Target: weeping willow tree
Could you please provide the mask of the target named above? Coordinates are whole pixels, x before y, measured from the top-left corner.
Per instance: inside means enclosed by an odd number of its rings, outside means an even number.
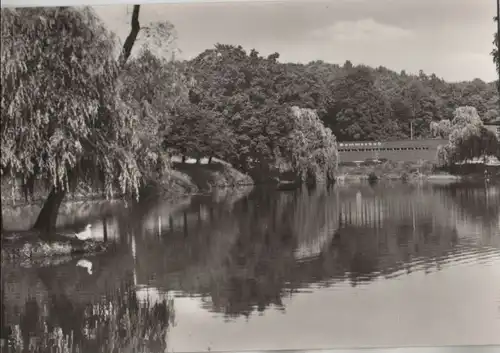
[[[497,82],[497,88],[500,95],[500,26],[499,19],[498,15],[494,17],[494,22],[496,22],[498,30],[494,35],[493,45],[494,45],[493,49],[491,53],[493,60],[493,61],[496,66],[497,72],[499,76],[499,78]],[[499,6],[497,2],[497,10],[500,5]]]
[[[438,151],[438,160],[441,165],[446,166],[450,166],[456,163],[481,157],[485,158],[494,155],[499,156],[499,142],[494,133],[488,130],[483,123],[474,107],[466,106],[457,108],[454,113],[454,118],[450,123],[448,135],[449,141],[447,145],[439,146]]]
[[[338,164],[338,155],[336,138],[332,133],[330,129],[325,127],[315,111],[311,109],[300,108],[295,106],[290,109],[294,127],[290,135],[289,146],[291,153],[290,157],[292,168],[298,176],[301,181],[306,181],[321,182],[327,180],[334,180],[336,171]]]
[[[114,57],[115,39],[91,9],[77,7],[1,9],[2,44],[1,49],[1,107],[2,111],[1,142],[1,177],[20,178],[26,186],[33,185],[35,179],[45,181],[51,190],[33,227],[41,232],[41,237],[50,238],[55,228],[58,210],[67,192],[81,182],[99,183],[108,198],[116,194],[137,196],[146,170],[156,168],[160,159],[157,153],[149,153],[137,133],[142,125],[136,108],[121,98],[120,75],[130,54],[140,28],[138,20],[139,6],[135,5],[132,17],[131,31],[125,42],[118,60]]]

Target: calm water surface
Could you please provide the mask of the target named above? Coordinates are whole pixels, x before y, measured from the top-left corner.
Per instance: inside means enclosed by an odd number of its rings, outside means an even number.
[[[282,193],[256,189],[248,193],[197,196],[175,205],[155,200],[126,207],[120,203],[71,204],[65,206],[59,219],[59,227],[76,230],[88,223],[93,224],[93,236],[116,243],[111,254],[84,257],[92,263],[92,274],[76,263],[83,258],[63,258],[42,264],[12,263],[2,267],[3,336],[10,335],[10,345],[29,352],[57,346],[68,352],[149,352],[228,351],[379,346],[500,344],[500,185],[411,185],[393,184],[372,186],[360,185]],[[4,226],[13,229],[28,228],[36,216],[36,209],[20,208],[4,211]]]

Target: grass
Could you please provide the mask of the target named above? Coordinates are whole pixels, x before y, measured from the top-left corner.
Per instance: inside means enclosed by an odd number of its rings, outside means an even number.
[[[30,261],[35,264],[39,262],[43,265],[43,259],[51,257],[66,257],[75,254],[84,253],[86,254],[103,252],[107,250],[109,244],[90,240],[83,241],[76,239],[69,238],[66,236],[56,235],[53,241],[48,241],[42,240],[37,232],[33,231],[11,232],[2,231],[2,235],[1,262],[16,261]]]

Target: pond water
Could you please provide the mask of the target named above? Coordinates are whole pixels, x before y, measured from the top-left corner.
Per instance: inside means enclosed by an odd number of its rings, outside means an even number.
[[[120,203],[67,204],[59,218],[59,227],[77,230],[91,222],[93,237],[116,243],[111,253],[83,258],[93,264],[91,271],[81,266],[82,258],[66,258],[36,267],[24,262],[2,265],[2,336],[9,336],[9,345],[28,351],[49,351],[49,347],[57,346],[67,352],[172,352],[331,348],[342,347],[500,344],[500,186],[479,184],[428,185],[379,184],[374,186],[361,184],[323,189],[280,192],[260,189],[244,192],[194,196],[177,204],[153,199],[127,207]],[[36,217],[36,208],[4,210],[4,226],[14,229],[28,228]]]

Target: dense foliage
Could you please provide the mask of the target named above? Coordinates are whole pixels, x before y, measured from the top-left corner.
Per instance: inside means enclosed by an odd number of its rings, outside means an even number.
[[[500,94],[500,44],[498,35],[499,36],[500,35],[498,32],[494,34],[493,46],[494,45],[491,55],[492,55],[493,61],[495,63],[497,71],[499,76],[499,80],[497,80],[498,93]],[[498,17],[494,17],[494,20],[498,26],[499,19]]]
[[[35,179],[46,181],[51,191],[35,225],[39,229],[49,233],[54,229],[58,208],[68,190],[81,182],[91,183],[102,188],[107,196],[115,194],[138,196],[140,188],[146,177],[160,177],[168,172],[168,162],[161,148],[160,128],[163,121],[162,110],[172,102],[165,97],[170,97],[175,89],[168,80],[158,81],[141,71],[144,65],[149,65],[148,73],[155,68],[154,61],[146,51],[138,59],[126,66],[128,55],[120,55],[120,61],[116,57],[116,41],[90,7],[1,9],[2,31],[1,64],[2,78],[1,102],[2,116],[1,143],[1,177],[20,178],[26,186],[33,185]],[[152,99],[144,99],[145,94]]]
[[[330,129],[334,137],[340,141],[359,140],[392,140],[410,138],[425,138],[448,137],[457,107],[466,106],[475,107],[485,123],[497,119],[499,98],[494,83],[486,83],[479,79],[468,82],[448,83],[434,75],[428,75],[421,71],[416,75],[410,75],[405,72],[397,73],[383,67],[375,69],[361,65],[356,67],[347,61],[343,66],[316,61],[306,64],[280,63],[278,53],[263,57],[254,49],[248,53],[241,47],[217,44],[213,49],[207,50],[192,60],[185,63],[187,76],[191,82],[189,104],[181,109],[179,124],[173,130],[167,141],[181,153],[196,157],[211,155],[227,160],[242,170],[257,175],[267,175],[275,169],[282,170],[283,165],[291,166],[299,160],[289,157],[291,153],[298,156],[302,153],[300,144],[293,143],[306,127],[297,123],[296,113],[289,114],[291,108],[297,109],[314,109],[322,126]],[[293,167],[301,179],[305,179],[305,169]],[[308,116],[305,110],[297,116]],[[288,152],[285,146],[293,146]],[[332,150],[331,159],[337,153]]]
[[[283,106],[297,106],[316,110],[320,118],[340,141],[355,140],[392,140],[404,138],[432,138],[430,123],[453,118],[454,110],[461,106],[474,106],[485,122],[494,120],[499,116],[498,105],[499,99],[494,82],[488,83],[478,79],[467,82],[448,83],[434,74],[428,75],[421,71],[418,75],[410,75],[404,72],[397,73],[381,66],[376,69],[364,66],[354,66],[348,61],[343,66],[316,61],[307,64],[279,63],[277,53],[267,58],[260,57],[256,51],[247,54],[242,48],[219,44],[214,49],[208,50],[186,64],[197,76],[197,89],[192,93],[197,104],[237,119],[248,120],[248,111],[262,111],[263,107],[281,109],[279,114],[275,114],[276,122],[286,114]]]
[[[293,169],[301,180],[309,180],[313,179],[316,182],[322,182],[326,178],[332,180],[334,179],[336,170],[338,163],[338,156],[336,139],[329,128],[325,128],[315,111],[307,108],[303,109],[293,106],[291,110],[293,125],[293,130],[288,148],[291,154],[290,158]]]
[[[141,178],[135,152],[141,147],[135,129],[139,119],[118,95],[117,84],[118,66],[113,56],[114,46],[113,37],[104,27],[92,11],[86,8],[24,8],[20,9],[2,9],[2,47],[1,51],[2,79],[2,124],[1,143],[2,149],[1,168],[2,174],[21,175],[24,180],[34,176],[50,181],[54,187],[65,189],[69,188],[70,174],[85,177],[103,176],[107,193],[112,194],[118,181],[121,192],[137,192]]]
[[[298,159],[293,157],[305,152],[293,149],[300,148],[291,143],[296,140],[297,129],[304,127],[297,120],[296,114],[291,112],[291,105],[297,101],[289,90],[293,87],[290,81],[296,79],[287,71],[287,67],[277,62],[278,54],[273,54],[263,58],[255,49],[248,53],[241,47],[226,45],[216,45],[214,49],[207,50],[188,63],[187,73],[195,82],[190,92],[190,106],[180,114],[184,122],[183,127],[175,129],[175,136],[170,135],[166,140],[178,140],[183,135],[183,149],[190,148],[192,152],[203,155],[213,155],[228,161],[238,168],[249,173],[257,180],[279,172],[283,164],[298,166]],[[333,156],[324,156],[326,161],[335,160],[336,145],[326,150]],[[306,141],[310,145],[316,142]]]
[[[437,133],[444,137],[448,137],[450,142],[446,145],[440,146],[438,150],[438,159],[441,165],[449,165],[467,160],[495,155],[500,157],[500,144],[494,133],[485,128],[477,110],[473,107],[466,106],[457,108],[454,114],[454,117],[450,125],[449,121],[443,121],[439,124]],[[444,131],[439,131],[440,126],[444,128]]]
[[[180,72],[178,65],[155,55],[149,49],[144,49],[126,64],[121,74],[119,82],[119,88],[120,97],[139,119],[134,131],[140,142],[139,147],[136,152],[137,159],[142,176],[149,180],[168,177],[168,171],[170,167],[170,161],[166,152],[163,138],[172,123],[174,109],[183,102],[187,101],[187,84],[184,76]]]

